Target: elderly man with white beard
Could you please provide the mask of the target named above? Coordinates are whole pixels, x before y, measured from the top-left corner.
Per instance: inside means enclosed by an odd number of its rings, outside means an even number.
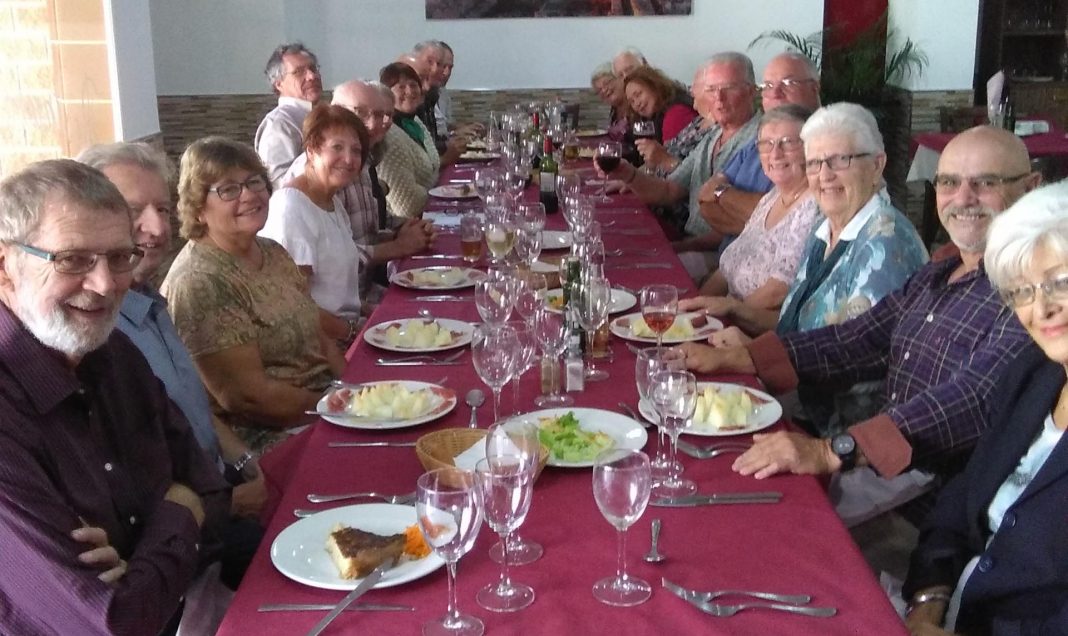
[[[0,581],[0,633],[127,634],[172,633],[182,598],[202,563],[208,562],[218,547],[217,529],[229,509],[229,488],[137,348],[114,328],[120,305],[143,254],[134,241],[130,208],[115,186],[99,171],[68,159],[37,163],[0,181],[0,440],[0,549],[6,574]]]

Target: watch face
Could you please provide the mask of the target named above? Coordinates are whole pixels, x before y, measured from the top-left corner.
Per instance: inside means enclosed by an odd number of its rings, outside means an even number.
[[[840,457],[852,454],[855,450],[855,440],[851,435],[845,434],[835,436],[832,440],[832,450]]]

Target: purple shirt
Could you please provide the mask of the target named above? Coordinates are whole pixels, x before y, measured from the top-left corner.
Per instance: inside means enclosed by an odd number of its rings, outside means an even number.
[[[885,378],[886,413],[911,445],[913,466],[947,476],[959,471],[987,425],[988,399],[1002,371],[1024,350],[1035,345],[1009,308],[1001,302],[981,267],[950,284],[947,279],[962,260],[957,256],[923,266],[901,289],[889,295],[864,314],[842,324],[784,336],[782,341],[801,382],[843,387],[861,381]]]
[[[73,370],[63,356],[39,343],[5,305],[0,304],[0,572],[0,632],[14,634],[155,634],[170,620],[201,562],[218,540],[212,529],[229,514],[229,489],[142,356],[126,336],[115,330],[104,346],[86,355]],[[115,588],[98,580],[99,569],[80,564],[76,556],[92,547],[70,539],[70,531],[84,524],[102,527],[129,568]],[[188,508],[162,499],[173,481],[187,485],[201,497],[206,515],[202,534]]]

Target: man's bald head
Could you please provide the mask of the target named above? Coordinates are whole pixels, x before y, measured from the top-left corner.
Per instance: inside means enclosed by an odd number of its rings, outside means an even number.
[[[414,69],[420,78],[423,90],[426,91],[431,88],[431,71],[430,67],[424,59],[412,53],[404,53],[398,57],[396,61],[408,65]]]
[[[392,106],[387,103],[377,86],[362,80],[350,80],[339,85],[333,90],[332,104],[348,109],[357,115],[367,128],[371,143],[376,144],[382,141],[389,127],[388,123],[392,113]]]
[[[765,67],[760,88],[763,108],[765,112],[787,104],[796,104],[813,111],[819,109],[821,105],[819,93],[820,89],[819,74],[814,64],[806,57],[796,52],[785,52],[774,57]]]

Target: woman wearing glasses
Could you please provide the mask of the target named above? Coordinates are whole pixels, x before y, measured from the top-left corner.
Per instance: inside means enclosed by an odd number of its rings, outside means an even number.
[[[983,260],[989,278],[1044,354],[1023,355],[1007,369],[995,391],[998,398],[988,421],[992,425],[979,442],[964,472],[945,486],[931,515],[923,526],[902,595],[911,602],[906,621],[912,634],[1068,634],[1068,535],[1065,531],[1065,512],[1068,507],[1068,397],[1068,203],[1068,186],[1064,182],[1032,192],[993,220]]]
[[[254,451],[261,450],[286,436],[285,429],[309,422],[304,411],[314,408],[324,389],[342,369],[343,362],[335,344],[321,331],[318,308],[308,293],[306,279],[283,248],[272,240],[256,236],[266,222],[270,190],[266,171],[252,147],[219,137],[209,137],[192,143],[182,156],[178,208],[181,235],[188,240],[171,267],[161,289],[167,300],[176,327],[195,362],[210,396],[215,414],[236,431]]]
[[[728,316],[735,326],[714,336],[713,345],[733,345],[770,330],[784,333],[809,330],[842,322],[862,314],[889,293],[901,287],[909,277],[927,261],[927,253],[912,223],[892,205],[882,186],[882,173],[886,160],[882,138],[873,115],[860,105],[841,102],[818,109],[799,131],[803,141],[807,183],[824,218],[808,237],[797,272],[779,310],[703,297],[680,302],[680,310],[704,309],[715,315]],[[881,383],[867,382],[834,394],[798,388],[806,412],[803,417],[820,436],[831,436],[849,424],[867,418],[879,411]]]

